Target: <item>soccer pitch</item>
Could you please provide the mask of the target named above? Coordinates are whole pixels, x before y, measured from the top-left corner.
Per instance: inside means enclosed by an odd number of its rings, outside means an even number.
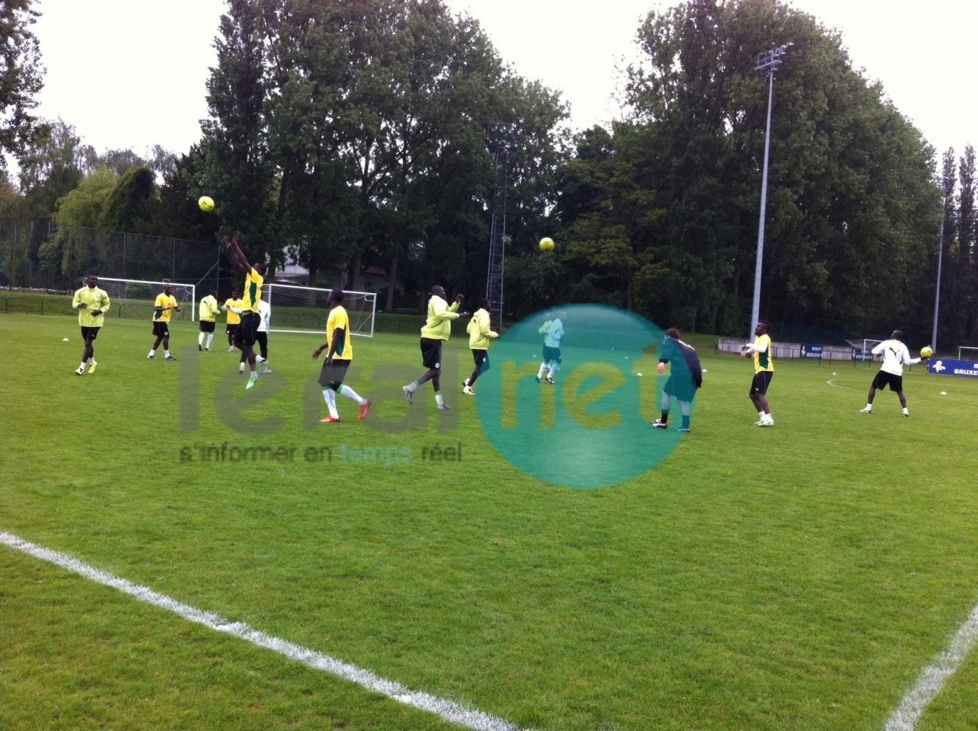
[[[911,418],[903,418],[895,394],[879,392],[872,415],[860,414],[876,365],[779,361],[769,395],[777,427],[759,430],[748,396],[751,362],[699,348],[706,372],[689,433],[651,472],[613,487],[580,491],[541,482],[515,469],[492,448],[477,419],[475,400],[459,391],[472,363],[461,324],[445,349],[443,390],[452,411],[436,412],[427,383],[409,408],[399,388],[423,372],[415,334],[358,338],[347,383],[376,404],[367,422],[357,421],[356,403],[339,397],[341,424],[318,424],[326,412],[314,380],[323,361],[310,358],[320,336],[271,334],[269,374],[249,393],[220,332],[211,352],[197,353],[194,324],[174,323],[170,347],[178,362],[149,361],[150,322],[110,320],[96,340],[97,372],[75,376],[82,346],[75,317],[0,314],[6,364],[3,377],[0,530],[0,729],[449,729],[657,729],[973,729],[978,715],[978,652],[973,652],[978,597],[977,382],[912,371],[904,377]],[[642,409],[654,419],[654,353],[643,362]],[[668,435],[648,428],[648,444]],[[912,713],[894,717],[904,701]]]

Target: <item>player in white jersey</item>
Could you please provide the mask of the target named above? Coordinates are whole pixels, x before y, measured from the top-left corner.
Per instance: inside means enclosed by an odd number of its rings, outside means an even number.
[[[903,366],[908,365],[914,365],[921,362],[922,358],[911,358],[909,351],[903,341],[904,335],[901,330],[894,330],[889,339],[880,343],[872,349],[872,355],[882,358],[883,362],[880,370],[875,376],[868,394],[866,407],[860,413],[873,413],[873,403],[877,390],[889,386],[890,390],[897,393],[905,417],[909,417],[907,401],[903,391]]]

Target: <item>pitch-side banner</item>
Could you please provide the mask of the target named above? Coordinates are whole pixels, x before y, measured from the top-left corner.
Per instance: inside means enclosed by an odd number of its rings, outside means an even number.
[[[971,361],[954,360],[944,359],[932,359],[928,366],[928,372],[934,374],[940,375],[961,376],[978,378],[978,363]]]

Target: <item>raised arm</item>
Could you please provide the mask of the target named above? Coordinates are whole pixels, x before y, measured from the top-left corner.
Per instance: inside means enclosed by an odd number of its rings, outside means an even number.
[[[246,275],[250,273],[252,268],[247,259],[240,248],[238,241],[239,233],[236,231],[233,237],[225,237],[225,243],[231,255],[232,259],[239,270]]]

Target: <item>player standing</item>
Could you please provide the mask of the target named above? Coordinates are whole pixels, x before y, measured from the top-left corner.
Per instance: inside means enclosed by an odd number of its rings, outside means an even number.
[[[766,395],[768,389],[773,378],[774,365],[771,339],[769,335],[769,324],[765,321],[760,321],[755,328],[755,339],[753,343],[744,345],[743,350],[745,357],[752,355],[755,371],[750,390],[749,396],[759,415],[759,421],[755,423],[756,426],[767,427],[775,426]]]
[[[205,350],[209,351],[214,335],[216,324],[216,319],[220,313],[220,307],[216,298],[217,293],[211,290],[208,295],[201,299],[199,306],[199,325],[198,348],[199,352]]]
[[[72,307],[78,310],[78,318],[84,345],[81,363],[74,373],[84,376],[86,363],[89,365],[89,373],[93,373],[98,365],[94,356],[94,342],[104,321],[104,313],[108,311],[110,306],[110,299],[107,293],[98,287],[98,278],[93,275],[87,278],[86,285],[75,292],[72,303]]]
[[[909,417],[907,402],[903,389],[903,365],[916,365],[921,362],[922,358],[911,358],[909,351],[903,341],[904,335],[901,330],[894,330],[889,339],[878,344],[871,351],[874,356],[882,356],[883,362],[880,370],[875,376],[868,393],[866,406],[860,413],[873,413],[873,403],[877,389],[883,389],[889,386],[890,390],[897,393],[905,417]]]
[[[230,298],[226,300],[221,309],[226,312],[226,332],[229,346],[228,353],[235,351],[233,340],[240,324],[240,317],[236,310],[240,310],[241,306],[240,297],[237,290],[233,290]]]
[[[153,325],[154,343],[147,357],[149,359],[155,359],[156,350],[162,342],[165,353],[165,360],[172,361],[176,360],[168,350],[169,338],[168,327],[172,313],[182,311],[172,293],[172,285],[166,284],[164,288],[164,292],[157,296],[154,304]]]
[[[353,351],[348,313],[342,305],[344,294],[341,289],[334,289],[330,295],[330,311],[326,328],[326,342],[314,351],[312,357],[316,360],[323,351],[327,349],[327,356],[318,379],[330,414],[320,423],[336,423],[340,421],[336,403],[337,393],[357,402],[359,406],[359,420],[365,419],[369,413],[372,403],[358,394],[351,388],[343,383],[349,366],[353,358]]]

